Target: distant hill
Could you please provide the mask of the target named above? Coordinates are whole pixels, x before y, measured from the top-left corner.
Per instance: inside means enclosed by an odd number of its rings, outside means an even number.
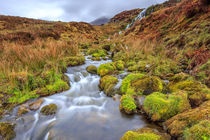
[[[102,25],[110,21],[110,19],[106,17],[103,17],[99,18],[91,22],[90,23],[90,24],[95,25]]]

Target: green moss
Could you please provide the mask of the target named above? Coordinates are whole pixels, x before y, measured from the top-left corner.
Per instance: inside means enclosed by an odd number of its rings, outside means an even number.
[[[131,82],[138,79],[142,78],[144,75],[142,74],[137,74],[133,73],[131,74],[130,74],[123,79],[121,87],[121,91],[122,93],[126,93],[127,91],[131,86]]]
[[[135,101],[132,96],[128,95],[123,95],[120,100],[120,111],[122,111],[128,114],[131,114],[135,112],[136,111],[136,107],[137,107],[135,103]]]
[[[118,82],[118,79],[115,77],[107,75],[108,76],[105,76],[100,79],[100,84],[99,86],[101,89],[101,91],[102,89],[107,96],[112,96],[114,93],[114,88]]]
[[[210,121],[208,120],[203,120],[201,121],[197,124],[193,125],[192,127],[188,128],[184,131],[184,139],[187,140],[206,140],[210,139]]]
[[[57,105],[55,104],[50,104],[45,106],[41,109],[41,113],[44,115],[52,115],[56,113],[57,109]]]
[[[85,63],[85,57],[83,56],[75,56],[73,57],[66,57],[64,60],[65,63],[66,61],[67,66],[74,66],[81,65]]]
[[[0,122],[0,135],[3,136],[3,140],[10,140],[14,138],[15,138],[16,134],[14,131],[14,127],[16,127],[14,125],[6,122]]]
[[[97,74],[97,67],[93,65],[92,65],[90,66],[89,66],[86,68],[87,72],[91,73],[92,74]]]
[[[163,89],[163,85],[161,79],[157,78],[159,77],[153,76],[145,76],[141,78],[134,81],[132,81],[131,86],[132,87],[134,88],[137,93],[147,95],[152,93],[153,92],[161,92]]]
[[[89,49],[87,53],[89,54],[87,55],[92,55],[94,57],[102,57],[107,55],[107,54],[106,50],[102,49],[95,49],[91,48],[93,49]]]
[[[209,119],[210,105],[210,101],[207,101],[203,103],[203,104],[196,108],[192,109],[190,109],[173,117],[166,121],[166,127],[168,131],[172,136],[177,137],[181,137],[186,129],[190,126],[192,126],[198,123],[203,120],[207,120]]]
[[[166,120],[173,116],[186,110],[190,108],[189,102],[188,102],[187,98],[187,94],[182,92],[170,94],[171,95],[167,95],[157,92],[154,93],[146,97],[145,99],[143,108],[146,113],[150,116],[153,121],[164,120]]]
[[[134,66],[129,66],[128,69],[129,73],[130,72],[138,71],[138,65],[132,65]]]
[[[125,65],[123,61],[119,60],[119,61],[114,62],[115,67],[116,65],[117,70],[120,70],[118,71],[124,70],[125,67],[123,66]]]
[[[114,73],[116,70],[116,65],[115,67],[114,63],[105,63],[107,64],[103,64],[98,67],[97,72],[101,77],[105,76],[106,75]]]
[[[121,139],[122,140],[170,140],[170,136],[165,133],[161,133],[154,129],[148,128],[143,128],[139,129],[131,131],[126,132]]]
[[[69,89],[69,85],[64,81],[59,79],[60,80],[56,80],[55,83],[54,83],[51,85],[47,85],[46,88],[48,89],[49,93],[53,94],[54,93],[62,91],[67,90]]]

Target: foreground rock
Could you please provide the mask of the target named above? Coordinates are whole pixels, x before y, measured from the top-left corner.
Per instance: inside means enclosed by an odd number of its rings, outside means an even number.
[[[56,114],[57,110],[57,105],[55,104],[50,104],[45,106],[41,109],[41,113],[44,115],[51,115]]]
[[[205,127],[201,121],[205,120],[209,120],[210,105],[210,101],[207,101],[198,107],[194,109],[191,109],[187,111],[177,115],[166,121],[166,127],[168,131],[172,136],[177,137],[182,137],[184,136],[184,132],[187,131],[191,133],[193,133],[194,129],[198,129],[196,128],[191,128],[191,130],[188,130],[189,125],[190,126],[195,127],[198,125],[202,125],[202,127]],[[209,131],[209,126],[206,126],[207,130]],[[203,136],[202,134],[203,132],[199,134],[201,134],[201,136]],[[198,130],[197,133],[199,132]],[[197,139],[192,139],[195,140]],[[203,130],[199,130],[201,131]],[[209,132],[208,134],[210,134]],[[185,134],[186,136],[186,133]],[[205,138],[205,135],[204,136]]]
[[[162,93],[156,92],[149,95],[148,95],[145,99],[143,107],[144,110],[147,114],[153,121],[157,121],[166,120],[174,116],[179,113],[181,113],[191,108],[189,102],[187,98],[187,93],[183,92],[179,92],[167,95]]]
[[[156,130],[148,128],[141,128],[143,129],[138,129],[133,131],[129,131],[125,133],[121,139],[122,140],[169,140],[171,139],[169,135],[165,133],[161,133]]]
[[[129,95],[123,95],[120,100],[120,111],[123,112],[127,114],[132,114],[136,112],[137,105],[136,107],[135,101],[133,97]]]
[[[20,106],[17,113],[18,115],[19,116],[20,116],[29,112],[30,110],[26,104],[24,104]]]
[[[107,76],[102,77],[100,80],[100,86],[99,84],[100,89],[104,91],[104,93],[108,96],[113,96],[114,94],[114,88],[118,82],[118,79],[115,77],[107,75]]]
[[[86,68],[87,72],[91,73],[92,74],[97,74],[97,67],[93,65],[92,65],[90,66],[89,66]]]
[[[38,110],[39,109],[41,105],[44,101],[43,99],[40,99],[34,102],[29,105],[30,110]]]
[[[9,140],[13,139],[16,135],[16,132],[15,134],[14,129],[15,125],[13,124],[12,124],[5,122],[0,122],[0,140],[2,135],[3,138],[1,139],[5,140]]]

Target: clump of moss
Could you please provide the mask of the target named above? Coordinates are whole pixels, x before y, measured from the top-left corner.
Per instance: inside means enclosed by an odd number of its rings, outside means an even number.
[[[122,140],[170,140],[170,136],[164,133],[161,133],[156,130],[154,130],[150,128],[142,128],[140,129],[139,129],[131,131],[126,132],[121,139]]]
[[[169,90],[173,92],[176,91],[182,90],[187,92],[188,93],[188,97],[190,101],[192,106],[196,106],[200,105],[203,101],[205,101],[208,94],[210,94],[206,91],[209,91],[204,89],[208,89],[207,87],[198,82],[193,80],[194,79],[188,79],[183,81],[181,80],[178,82],[171,82],[169,85]]]
[[[5,122],[0,122],[0,135],[4,137],[2,138],[5,140],[10,140],[14,138],[15,138],[16,134],[14,130],[15,125],[13,124],[12,124]]]
[[[135,90],[137,93],[147,95],[152,93],[153,92],[161,92],[163,89],[163,85],[161,79],[157,78],[159,77],[153,76],[145,76],[141,78],[134,81],[132,81],[131,85]]]
[[[132,65],[134,66],[129,66],[128,69],[129,73],[130,72],[138,71],[138,66],[136,65]]]
[[[117,70],[122,71],[120,70],[124,70],[125,66],[124,67],[125,63],[123,61],[119,60],[119,61],[114,62],[115,67],[116,65]]]
[[[50,104],[45,106],[41,109],[41,113],[44,115],[52,115],[56,113],[57,111],[57,105],[55,104]]]
[[[93,65],[92,65],[90,66],[89,66],[86,68],[87,72],[91,73],[92,74],[97,74],[97,67]]]
[[[188,128],[184,131],[184,139],[189,140],[208,140],[210,137],[210,121],[208,120],[203,120],[201,121],[197,124],[193,125],[192,127]]]
[[[189,126],[193,126],[193,125],[198,123],[203,120],[207,120],[209,119],[210,105],[210,101],[207,101],[203,103],[203,104],[196,108],[192,109],[189,110],[179,114],[173,117],[168,120],[167,120],[165,124],[168,131],[172,136],[177,137],[182,137],[184,133],[184,130],[188,128]]]
[[[100,86],[99,84],[100,89],[104,91],[104,93],[108,96],[113,96],[114,92],[114,88],[118,82],[118,79],[115,77],[107,75],[107,76],[102,77],[100,80]]]
[[[166,120],[176,115],[177,114],[187,110],[190,109],[190,105],[187,98],[187,94],[183,92],[175,93],[168,95],[163,94],[163,93],[156,92],[146,97],[145,99],[143,108],[146,113],[150,116],[153,121]]]
[[[94,57],[99,57],[99,58],[107,55],[107,51],[103,49],[98,49],[92,48],[90,49],[89,49],[87,53],[89,54],[87,55],[92,55]]]
[[[85,63],[85,57],[83,56],[76,56],[72,57],[67,57],[63,60],[66,62],[67,66],[76,66],[81,65]]]
[[[120,100],[120,111],[125,112],[127,114],[131,114],[136,112],[137,105],[136,107],[135,101],[133,97],[129,95],[123,95]]]
[[[131,88],[131,82],[138,79],[142,78],[144,75],[145,74],[134,73],[132,73],[130,74],[123,79],[121,87],[121,91],[122,93],[126,93],[127,91],[127,90]]]
[[[107,64],[102,64],[98,67],[97,72],[97,73],[102,77],[109,74],[113,74],[116,70],[116,65],[115,67],[114,63],[105,63]]]

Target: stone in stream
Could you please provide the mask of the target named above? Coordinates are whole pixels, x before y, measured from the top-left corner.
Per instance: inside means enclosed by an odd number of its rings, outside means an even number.
[[[24,104],[20,106],[18,110],[17,115],[20,116],[29,112],[30,110],[27,105],[28,104]]]
[[[42,99],[40,99],[30,104],[29,107],[31,110],[38,110],[40,107],[44,100]]]
[[[14,129],[15,125],[7,122],[0,122],[0,139],[6,140],[10,140],[14,138],[16,136],[16,132],[15,134]],[[2,139],[1,137],[2,135]]]
[[[57,110],[57,105],[55,104],[50,104],[45,106],[41,109],[41,113],[44,115],[51,115],[56,114]]]
[[[87,72],[91,73],[92,74],[97,74],[97,67],[93,65],[91,65],[86,68]]]

